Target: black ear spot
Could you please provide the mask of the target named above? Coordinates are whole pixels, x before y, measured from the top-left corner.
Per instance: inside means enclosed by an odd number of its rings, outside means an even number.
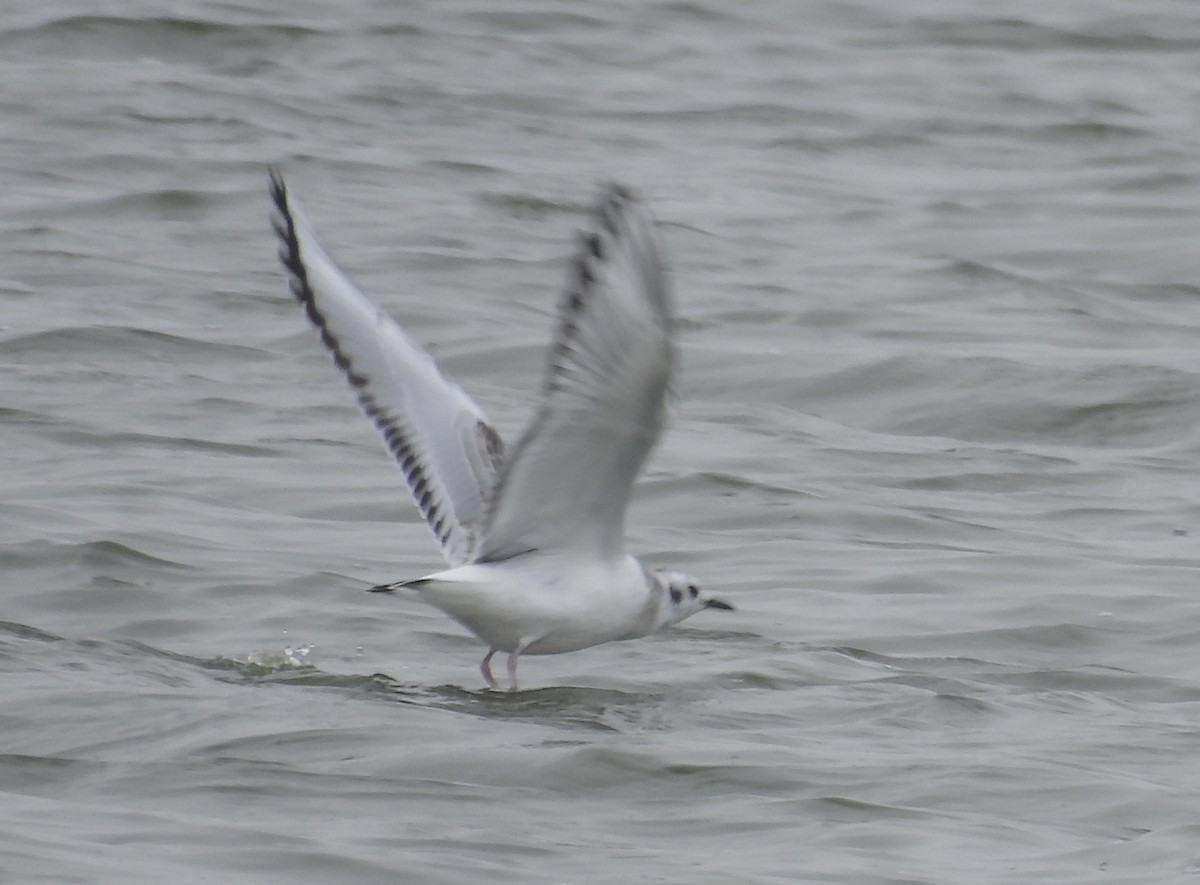
[[[693,583],[688,585],[687,589],[690,597],[694,599],[698,596],[699,590],[697,586]]]
[[[682,592],[678,588],[672,587],[669,592],[672,602],[676,604],[680,603],[682,599]]]

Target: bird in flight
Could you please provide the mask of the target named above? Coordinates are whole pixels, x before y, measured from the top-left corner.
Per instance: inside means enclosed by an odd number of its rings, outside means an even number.
[[[664,426],[666,397],[675,361],[673,307],[668,278],[649,213],[635,192],[616,183],[604,186],[579,243],[559,309],[536,414],[513,448],[507,449],[479,406],[461,388],[443,376],[431,356],[416,345],[396,322],[372,304],[330,259],[278,170],[269,175],[274,227],[291,290],[399,466],[416,505],[436,539],[450,568],[424,576],[371,587],[377,593],[411,593],[440,609],[488,644],[480,671],[490,688],[499,688],[490,666],[496,652],[506,652],[509,690],[516,691],[519,656],[565,653],[606,642],[647,636],[705,609],[732,610],[734,606],[703,591],[691,578],[677,571],[648,569],[625,551],[625,520],[633,485]]]

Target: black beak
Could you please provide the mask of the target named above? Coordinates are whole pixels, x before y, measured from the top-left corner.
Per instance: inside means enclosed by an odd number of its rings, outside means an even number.
[[[725,611],[735,611],[735,607],[729,603],[719,599],[707,599],[704,606],[707,609],[715,609]]]

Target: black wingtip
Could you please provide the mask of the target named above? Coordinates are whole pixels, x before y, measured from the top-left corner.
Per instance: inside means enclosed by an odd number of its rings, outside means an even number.
[[[268,166],[269,188],[269,192],[272,200],[281,211],[286,213],[287,199],[287,187],[281,171],[277,166],[272,165]]]
[[[377,585],[367,588],[367,592],[376,593],[390,593],[395,591],[395,585],[387,584],[380,584],[382,585]]]

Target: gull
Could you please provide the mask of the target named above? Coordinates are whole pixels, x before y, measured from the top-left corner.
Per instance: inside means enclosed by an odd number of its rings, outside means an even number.
[[[331,260],[277,169],[269,174],[274,226],[290,288],[398,464],[417,507],[437,541],[450,568],[420,577],[371,587],[374,592],[411,592],[450,616],[489,645],[479,669],[489,687],[499,689],[490,667],[496,652],[506,652],[509,690],[516,691],[519,656],[557,654],[655,633],[705,609],[732,610],[734,606],[703,591],[685,573],[648,569],[624,550],[626,513],[635,481],[664,427],[666,395],[675,363],[672,300],[651,217],[634,191],[615,183],[604,186],[571,264],[534,418],[510,451],[480,409],[388,315],[373,305]]]

